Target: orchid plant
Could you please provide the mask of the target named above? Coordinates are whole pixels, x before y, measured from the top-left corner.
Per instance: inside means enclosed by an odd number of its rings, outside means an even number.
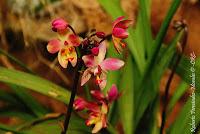
[[[200,81],[200,58],[193,52],[190,53],[190,57],[184,54],[184,50],[192,34],[192,29],[187,24],[187,20],[177,20],[172,24],[172,19],[178,17],[173,17],[178,9],[184,12],[180,5],[189,4],[179,0],[172,0],[165,17],[157,33],[152,28],[153,24],[158,21],[152,15],[152,9],[155,9],[151,0],[138,0],[138,11],[135,20],[134,27],[128,28],[134,21],[126,19],[122,16],[132,16],[132,14],[126,14],[122,8],[121,1],[117,0],[98,0],[98,2],[104,10],[114,21],[109,36],[102,31],[91,30],[85,37],[80,37],[68,22],[60,18],[53,20],[52,25],[52,30],[56,33],[57,37],[46,43],[48,52],[57,56],[60,66],[65,69],[74,70],[71,92],[65,88],[35,74],[35,65],[25,64],[12,55],[7,49],[12,45],[19,45],[18,38],[15,43],[15,38],[11,37],[11,42],[7,41],[7,32],[10,33],[6,29],[14,26],[9,26],[11,21],[19,19],[22,27],[24,37],[29,37],[26,32],[26,28],[31,29],[30,20],[37,18],[32,16],[29,18],[30,13],[28,10],[25,15],[17,15],[13,12],[6,17],[7,8],[3,7],[12,2],[3,2],[2,11],[3,22],[2,25],[2,37],[1,41],[0,54],[6,57],[1,57],[0,76],[0,133],[33,134],[83,134],[94,133],[103,134],[107,133],[112,134],[177,134],[200,133],[200,119],[198,115],[200,111],[200,83],[194,81]],[[56,110],[47,102],[47,107],[36,100],[29,90],[50,97],[62,103],[67,105],[67,111],[63,113],[62,109],[57,110],[57,101],[56,104]],[[55,64],[40,57],[37,50],[38,62],[45,63],[48,67],[56,72],[60,71],[60,77],[63,78],[63,73],[57,66],[51,67]],[[174,28],[174,35],[170,42],[165,42],[164,40],[170,28]],[[84,93],[77,94],[78,88],[83,88]],[[34,52],[30,54],[28,50],[28,64]],[[179,77],[180,83],[173,79],[175,74]],[[11,119],[14,124],[9,124]],[[40,14],[48,8],[44,8]],[[31,41],[30,45],[36,45]],[[164,78],[166,82],[160,82]],[[46,19],[46,13],[44,18],[40,20]],[[177,86],[170,85],[176,83]],[[36,39],[39,37],[32,37]],[[3,50],[5,44],[5,50]]]
[[[124,66],[124,61],[116,58],[105,58],[107,49],[106,36],[104,32],[96,32],[96,31],[92,33],[84,39],[78,36],[73,28],[63,19],[59,18],[60,19],[55,19],[52,23],[52,30],[58,33],[58,39],[54,39],[50,40],[47,47],[48,52],[53,54],[58,52],[58,60],[60,64],[63,68],[67,68],[69,62],[74,67],[78,66],[78,69],[76,73],[79,74],[79,71],[83,72],[81,78],[81,86],[83,86],[93,77],[96,79],[93,81],[100,89],[91,90],[91,95],[96,99],[92,101],[88,101],[83,98],[78,98],[74,100],[77,88],[79,78],[77,78],[74,83],[74,88],[72,91],[70,102],[66,116],[64,127],[62,134],[66,133],[70,118],[73,106],[75,110],[80,111],[86,109],[88,112],[88,118],[86,121],[86,126],[95,125],[91,133],[98,133],[102,128],[106,128],[108,124],[107,116],[109,111],[110,106],[120,95],[116,86],[114,83],[106,95],[102,92],[106,86],[107,82],[107,71],[113,71],[118,70]],[[132,20],[126,20],[123,16],[116,19],[113,23],[112,38],[115,48],[118,53],[121,53],[124,47],[126,46],[122,39],[127,39],[128,35],[127,28],[132,24]],[[79,70],[83,68],[85,70]],[[79,77],[79,75],[75,76]]]

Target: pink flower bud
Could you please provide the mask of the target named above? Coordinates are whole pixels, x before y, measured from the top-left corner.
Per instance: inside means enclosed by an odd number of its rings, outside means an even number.
[[[96,36],[99,38],[104,38],[105,37],[105,33],[103,32],[96,32]]]
[[[95,56],[97,56],[99,53],[99,48],[97,47],[95,47],[91,49],[92,54]]]
[[[79,98],[75,100],[73,106],[74,104],[74,109],[78,111],[80,111],[86,108],[87,103],[84,99],[80,98]]]
[[[105,98],[103,93],[100,92],[102,91],[96,90],[91,90],[90,92],[94,98],[96,98],[98,100],[103,100]]]
[[[68,26],[68,23],[62,19],[58,18],[60,19],[55,19],[52,23],[52,30],[58,32],[56,31],[61,31],[65,30]]]
[[[114,83],[109,91],[108,90],[107,97],[110,102],[111,102],[115,100],[119,97],[120,93],[119,95],[118,90],[115,84]]]

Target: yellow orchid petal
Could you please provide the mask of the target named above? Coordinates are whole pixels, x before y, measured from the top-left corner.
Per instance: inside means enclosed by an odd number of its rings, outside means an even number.
[[[58,59],[59,63],[63,68],[67,68],[68,62],[66,55],[63,53],[65,53],[65,49],[61,49],[58,54]]]
[[[103,126],[102,121],[100,121],[96,123],[92,131],[92,133],[96,133],[100,131],[101,130]]]

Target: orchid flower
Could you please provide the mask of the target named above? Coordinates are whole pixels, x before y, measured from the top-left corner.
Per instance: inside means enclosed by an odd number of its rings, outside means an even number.
[[[56,19],[52,22],[52,30],[59,33],[59,34],[63,34],[66,33],[67,29],[68,25],[69,26],[67,22],[64,20],[60,18]]]
[[[107,116],[109,109],[109,105],[115,100],[119,97],[118,89],[117,89],[116,85],[113,84],[111,88],[108,92],[106,96],[98,90],[92,90],[91,93],[94,98],[98,101],[98,103],[93,102],[89,102],[83,99],[84,98],[79,98],[75,100],[74,105],[75,110],[81,111],[82,110],[86,109],[89,113],[89,117],[86,121],[86,124],[87,126],[94,125],[94,127],[92,131],[92,133],[96,133],[100,131],[102,128],[106,128],[107,126]]]
[[[53,54],[57,52],[58,52],[58,60],[60,64],[63,68],[67,68],[68,62],[70,62],[74,68],[77,62],[77,54],[75,48],[75,47],[80,45],[81,42],[79,37],[73,34],[69,34],[63,37],[58,38],[60,39],[54,39],[50,40],[47,46],[48,53],[49,52]]]
[[[124,20],[124,16],[120,16],[122,17],[118,17],[113,23],[112,38],[114,45],[114,46],[118,53],[121,53],[122,49],[127,45],[123,42],[123,39],[126,39],[128,36],[127,28],[133,23],[132,20]]]
[[[121,60],[114,58],[109,58],[103,59],[105,58],[106,50],[106,44],[102,42],[98,47],[98,49],[93,51],[98,51],[98,55],[96,56],[93,54],[83,56],[82,58],[87,68],[84,72],[82,77],[81,80],[81,86],[82,86],[91,78],[92,74],[96,77],[95,83],[98,85],[99,85],[100,89],[104,89],[106,85],[107,80],[106,77],[107,71],[113,70],[117,70],[121,68],[124,64],[125,63]]]

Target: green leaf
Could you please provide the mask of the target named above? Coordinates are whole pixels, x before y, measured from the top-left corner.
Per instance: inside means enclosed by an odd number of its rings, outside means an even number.
[[[177,33],[173,40],[168,46],[168,47],[161,52],[160,53],[157,59],[157,64],[152,67],[148,70],[150,70],[148,77],[147,75],[144,80],[141,84],[140,92],[137,92],[137,96],[135,96],[136,100],[135,99],[136,112],[136,116],[135,114],[136,120],[136,125],[138,124],[144,112],[148,106],[154,99],[158,93],[158,86],[160,82],[161,77],[169,65],[170,63],[170,61],[174,54],[176,49],[175,50],[177,42],[181,39],[183,32],[182,30],[181,32]],[[141,98],[145,98],[146,99],[141,99]]]
[[[5,107],[1,109],[0,110],[0,117],[7,117],[11,118],[16,117],[14,118],[19,118],[25,121],[29,121],[35,118],[34,116],[29,113],[25,112],[26,111],[21,111],[17,109],[15,109],[12,107],[5,108]]]
[[[177,88],[174,93],[171,99],[170,100],[169,104],[168,105],[168,112],[169,114],[177,102],[186,91],[188,89],[189,85],[184,81],[182,81]]]
[[[23,132],[19,132],[13,128],[9,126],[2,124],[0,124],[0,130],[7,132],[7,131],[12,132],[16,134],[28,134],[30,133]]]
[[[62,117],[61,117],[57,119],[53,119],[45,120],[37,124],[29,122],[28,126],[24,127],[25,128],[21,130],[22,132],[24,131],[28,132],[32,134],[60,134],[62,130],[61,121],[65,119]],[[84,120],[79,117],[79,118],[74,115],[73,114],[70,121],[68,133],[71,134],[87,134],[91,132],[91,129],[85,125],[85,124]]]
[[[10,86],[11,88],[18,97],[25,105],[26,107],[30,109],[30,111],[32,111],[35,115],[39,117],[44,115],[47,114],[48,110],[46,109],[33,98],[27,90],[21,87],[14,85],[10,84]]]
[[[192,64],[190,63],[190,59],[184,56],[183,56],[176,70],[176,72],[183,80],[189,84],[191,84],[192,80],[191,82],[191,77],[190,77],[192,74],[191,70]],[[199,92],[200,89],[200,82],[199,84],[200,78],[200,58],[197,58],[196,61],[194,68],[195,68],[196,82],[197,80],[196,84],[196,88],[199,89],[199,90],[196,91]]]
[[[26,65],[16,58],[3,50],[3,49],[0,48],[0,54],[1,54],[7,57],[16,63],[27,71],[27,72],[32,73],[33,73],[31,69],[29,69]]]
[[[15,98],[12,94],[5,91],[1,89],[0,90],[0,100],[5,101],[7,103],[17,106],[21,108],[24,108],[24,106],[20,103],[18,101],[16,98],[16,96]]]
[[[138,39],[143,37],[143,40],[141,40],[145,47],[146,47],[147,57],[148,59],[148,56],[150,53],[152,46],[152,40],[153,42],[151,30],[150,17],[150,8],[151,0],[139,0],[139,7],[140,5],[139,15],[138,17],[136,29],[139,29],[141,34],[139,34],[141,37],[136,38]],[[142,34],[143,36],[141,36]]]
[[[168,134],[187,134],[192,133],[190,129],[191,129],[192,118],[195,117],[195,122],[194,122],[196,126],[200,123],[200,94],[198,93],[191,95],[192,97],[189,98],[185,105],[182,109],[180,113],[173,124],[171,126],[168,130]],[[195,110],[195,113],[193,114],[191,114],[191,110]]]
[[[70,92],[61,87],[51,82],[40,77],[36,76],[26,73],[10,69],[7,69],[3,67],[0,67],[0,81],[8,83],[13,84],[27,88],[45,95],[49,96],[65,103],[68,104],[70,97]]]
[[[138,134],[136,133],[142,134],[146,134],[148,131],[148,134],[158,134],[158,130],[159,130],[157,123],[157,114],[159,110],[159,95],[157,94],[155,98],[151,104],[149,105],[144,114],[140,122],[140,123],[137,128],[135,133]],[[144,121],[147,122],[149,123],[144,123]]]
[[[118,0],[98,0],[98,1],[103,7],[112,17],[114,19],[115,19],[120,16],[124,15],[124,12],[121,8],[120,1]]]
[[[152,53],[151,51],[149,62],[147,68],[153,64],[154,64],[154,62],[159,52],[163,42],[165,36],[168,29],[170,23],[173,17],[179,6],[182,1],[183,0],[173,0],[166,16],[165,19],[164,19],[160,29],[156,37],[155,42],[153,46]]]
[[[123,71],[123,73],[120,82],[119,91],[123,92],[122,93],[122,96],[120,97],[118,102],[119,106],[119,112],[121,119],[121,120],[123,123],[124,132],[127,134],[133,134],[134,130],[134,95],[134,88],[133,90],[134,85],[133,82],[135,78],[133,77],[135,76],[133,71],[134,67],[133,61],[131,55],[127,58],[126,65]]]

